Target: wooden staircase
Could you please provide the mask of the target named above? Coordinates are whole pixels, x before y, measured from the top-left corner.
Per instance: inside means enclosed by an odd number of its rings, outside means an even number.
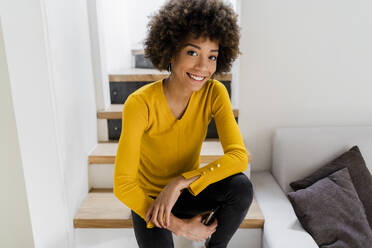
[[[114,228],[118,230],[123,230],[120,228],[132,228],[131,210],[127,207],[114,196],[112,187],[113,185],[114,165],[121,125],[122,111],[124,102],[112,101],[111,107],[97,112],[98,130],[99,142],[95,148],[89,155],[88,159],[89,165],[88,169],[89,193],[81,205],[79,210],[74,219],[74,226],[75,230],[86,230]],[[132,69],[123,73],[119,74],[110,75],[110,90],[112,98],[120,99],[120,92],[123,92],[120,87],[127,87],[132,91],[148,83],[167,77],[167,73],[162,73],[149,69]],[[211,137],[207,137],[202,146],[200,158],[201,167],[215,160],[224,155],[223,149],[218,137],[213,137],[217,133],[212,131]],[[252,230],[251,235],[261,234],[264,223],[264,218],[254,196],[252,204],[243,222],[241,223],[240,228],[246,230]],[[231,73],[215,78],[224,83],[230,93]],[[238,122],[239,110],[234,108],[233,113]],[[248,152],[248,158],[251,162],[251,154]],[[127,96],[121,97],[125,101]],[[109,122],[117,121],[113,124]],[[129,87],[127,84],[133,84]],[[130,234],[134,238],[134,234]]]

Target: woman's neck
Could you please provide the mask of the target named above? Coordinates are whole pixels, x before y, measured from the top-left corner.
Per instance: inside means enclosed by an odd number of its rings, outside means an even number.
[[[180,103],[188,102],[188,101],[191,96],[193,92],[186,89],[187,88],[182,88],[182,86],[176,80],[173,76],[172,73],[169,77],[164,80],[163,87],[165,92],[169,97],[172,101],[177,102],[182,102]]]

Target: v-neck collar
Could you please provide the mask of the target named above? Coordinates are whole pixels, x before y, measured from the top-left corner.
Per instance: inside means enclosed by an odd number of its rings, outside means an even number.
[[[162,79],[160,83],[160,86],[161,94],[164,104],[167,109],[167,111],[166,111],[172,120],[178,123],[183,121],[187,118],[188,112],[192,111],[188,109],[190,109],[191,108],[193,96],[194,96],[195,92],[192,92],[192,94],[184,111],[181,117],[181,119],[176,118],[173,114],[170,107],[165,95],[163,87],[163,84],[165,79]]]

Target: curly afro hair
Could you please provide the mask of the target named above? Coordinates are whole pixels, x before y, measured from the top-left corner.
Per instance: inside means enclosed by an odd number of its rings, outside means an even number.
[[[217,41],[219,45],[219,53],[217,61],[216,74],[230,71],[233,62],[240,53],[239,49],[240,29],[237,24],[237,14],[233,11],[232,7],[221,0],[169,0],[159,11],[159,12],[152,16],[148,25],[148,35],[144,43],[145,51],[145,57],[149,59],[156,68],[160,70],[167,70],[170,63],[171,59],[183,46],[188,37],[192,37],[196,39],[200,37],[206,37],[213,41]]]

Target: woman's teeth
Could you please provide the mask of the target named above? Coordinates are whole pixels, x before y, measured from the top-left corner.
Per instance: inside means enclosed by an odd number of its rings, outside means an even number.
[[[193,79],[198,81],[202,81],[205,77],[193,75],[193,74],[188,73],[189,76]]]

